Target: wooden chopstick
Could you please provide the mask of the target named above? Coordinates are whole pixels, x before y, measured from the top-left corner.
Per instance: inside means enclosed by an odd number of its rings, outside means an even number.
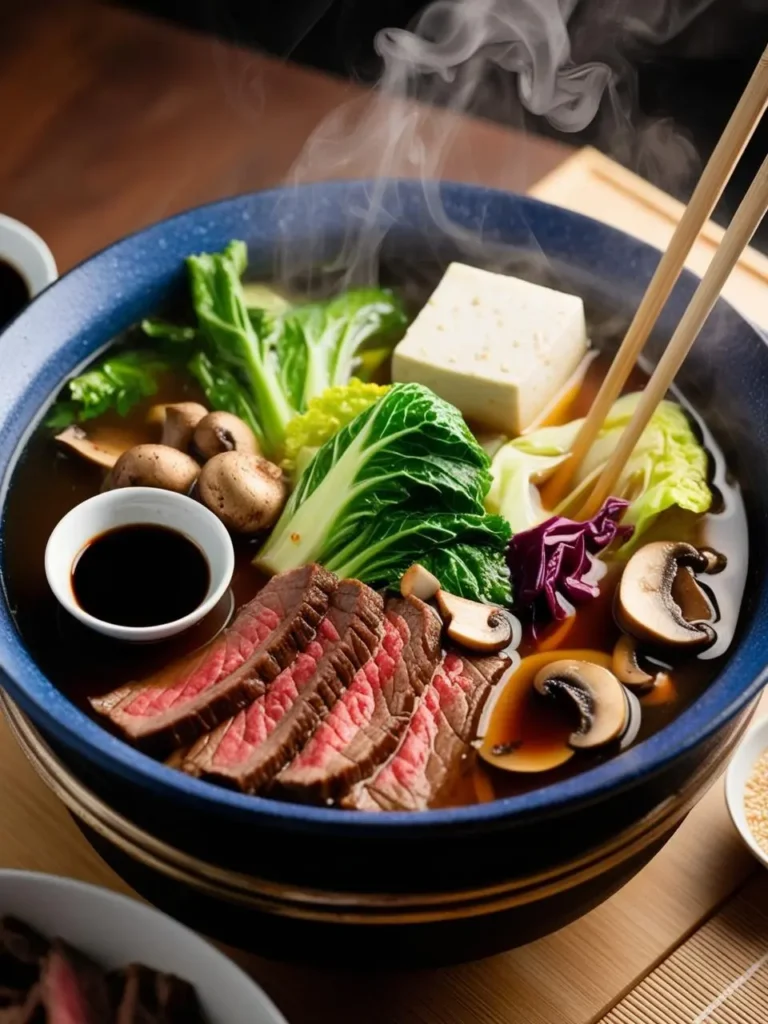
[[[732,220],[708,268],[664,353],[644,390],[631,420],[620,436],[617,445],[577,517],[584,520],[594,515],[612,492],[623,468],[660,401],[664,398],[678,371],[712,309],[729,275],[768,210],[768,160],[767,156]]]
[[[744,149],[768,105],[768,50],[767,46],[706,167],[672,237],[669,246],[663,255],[619,349],[580,429],[569,457],[546,485],[547,504],[551,509],[561,501],[580,465],[594,441],[612,404],[619,396],[653,327],[683,268],[687,257],[700,231],[708,219]]]

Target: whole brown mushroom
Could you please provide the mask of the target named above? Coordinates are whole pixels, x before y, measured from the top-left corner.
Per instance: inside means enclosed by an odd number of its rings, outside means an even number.
[[[138,486],[154,487],[188,494],[200,472],[200,467],[190,456],[171,447],[159,444],[143,444],[134,447],[123,453],[115,464],[111,472],[109,486],[115,488]]]
[[[258,532],[272,526],[279,516],[287,496],[287,491],[282,472],[279,467],[260,456],[237,451],[230,451],[215,456],[206,463],[201,472],[198,483],[198,493],[204,504],[219,517],[226,527],[235,532],[250,534]]]
[[[219,411],[209,413],[197,423],[192,439],[193,448],[204,462],[220,454],[236,451],[244,454],[261,455],[261,450],[254,433],[245,421],[230,412]]]

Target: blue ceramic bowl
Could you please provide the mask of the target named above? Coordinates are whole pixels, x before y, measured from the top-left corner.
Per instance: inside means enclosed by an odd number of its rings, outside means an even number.
[[[768,657],[765,543],[768,521],[768,478],[763,468],[768,439],[768,349],[756,330],[729,306],[720,301],[679,377],[682,392],[704,415],[744,488],[749,524],[750,564],[741,626],[725,669],[699,700],[662,731],[613,760],[551,787],[489,804],[420,813],[349,814],[338,810],[285,804],[234,793],[178,773],[131,749],[77,709],[39,670],[21,642],[6,602],[0,604],[0,669],[3,685],[65,760],[95,790],[153,832],[211,860],[286,884],[375,893],[476,889],[567,863],[634,826],[688,785],[698,766],[721,761],[743,713],[763,685]],[[160,306],[185,281],[184,258],[192,252],[220,249],[234,236],[248,240],[252,267],[269,274],[278,244],[290,258],[326,262],[347,255],[350,235],[365,219],[384,235],[380,256],[384,263],[410,262],[434,272],[456,257],[507,268],[581,294],[589,305],[628,322],[658,261],[657,251],[593,220],[524,197],[458,184],[436,185],[445,215],[436,223],[420,183],[392,181],[376,210],[370,206],[371,187],[364,182],[334,183],[252,194],[193,210],[127,238],[77,267],[42,294],[0,337],[0,500],[4,503],[15,460],[41,412],[66,377],[120,331]],[[668,339],[697,282],[686,272],[663,313],[651,349]],[[536,931],[547,931],[600,899],[618,882],[607,879],[560,911],[538,916]],[[510,945],[533,934],[522,918],[519,927],[510,925],[491,946]]]

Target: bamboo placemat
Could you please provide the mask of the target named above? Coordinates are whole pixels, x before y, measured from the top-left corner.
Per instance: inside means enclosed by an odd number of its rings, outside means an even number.
[[[601,1024],[764,1024],[768,1018],[768,875],[761,873],[718,914],[701,928],[650,974],[603,1018]]]

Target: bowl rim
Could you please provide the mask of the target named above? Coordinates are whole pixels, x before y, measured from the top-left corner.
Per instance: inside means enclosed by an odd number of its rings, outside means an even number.
[[[237,979],[240,985],[249,991],[250,998],[258,1002],[259,1009],[270,1015],[265,1024],[287,1024],[286,1020],[271,998],[251,976],[210,941],[186,925],[148,902],[103,886],[62,875],[17,868],[0,868],[0,886],[5,879],[13,883],[22,882],[51,891],[52,896],[61,890],[102,902],[107,910],[119,917],[123,911],[145,919],[148,930],[161,921],[179,937],[183,935],[186,943],[198,949],[201,956],[215,966],[216,972]],[[67,941],[67,936],[50,934],[50,938],[61,938]],[[187,979],[194,985],[194,979]]]
[[[520,795],[462,807],[416,811],[349,812],[339,809],[286,803],[240,793],[188,776],[148,757],[115,736],[72,704],[39,670],[16,631],[0,574],[0,677],[15,700],[47,731],[88,760],[118,773],[123,779],[220,814],[236,815],[247,820],[358,835],[379,833],[383,829],[405,829],[412,834],[443,829],[491,827],[593,803],[609,792],[615,794],[649,779],[708,739],[739,713],[768,681],[768,651],[756,674],[745,649],[761,610],[768,612],[768,585],[761,586],[749,621],[721,672],[705,693],[667,726],[619,756],[561,782]],[[349,206],[356,196],[363,200],[374,182],[352,179],[273,188],[217,200],[182,212],[137,231],[100,250],[64,274],[4,329],[0,344],[15,332],[13,328],[68,287],[75,287],[105,260],[130,260],[157,247],[172,249],[167,237],[176,238],[184,250],[195,236],[194,225],[212,217],[253,220],[252,205],[261,203],[268,209],[290,194],[306,197],[318,191],[327,203]],[[597,220],[527,196],[471,184],[443,181],[435,183],[442,197],[457,202],[502,202],[512,213],[518,205],[527,227],[538,219],[541,232],[566,226],[582,240],[607,248],[620,243],[628,264],[653,269],[660,255],[653,247]],[[37,394],[34,413],[2,465],[3,452],[0,448],[0,569],[3,543],[2,516],[12,473],[24,444],[42,417],[47,399]],[[424,183],[414,179],[386,179],[398,200],[421,201]],[[720,298],[717,308],[764,347],[766,340],[749,321]],[[678,284],[692,290],[699,278],[685,269]],[[724,698],[725,685],[746,678],[733,697]],[[80,363],[89,362],[108,342],[91,347]],[[36,389],[34,379],[14,397],[16,402]],[[84,319],[74,331],[82,333],[88,324]],[[546,252],[533,229],[535,243]],[[12,419],[14,404],[6,418]]]

